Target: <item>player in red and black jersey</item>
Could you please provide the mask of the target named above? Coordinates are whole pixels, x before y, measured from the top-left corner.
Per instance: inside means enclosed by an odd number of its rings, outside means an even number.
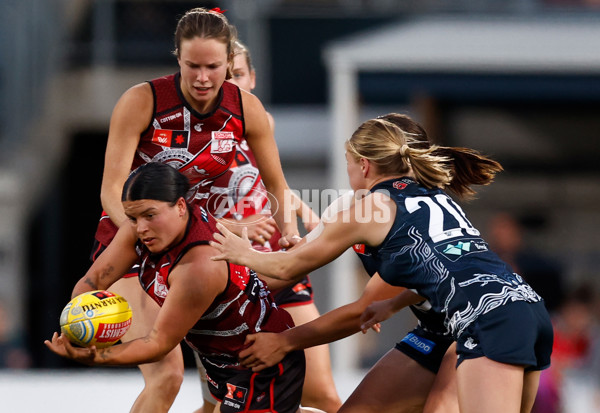
[[[299,406],[304,378],[305,361],[303,351],[292,353],[276,366],[258,374],[239,364],[238,354],[244,347],[246,335],[261,332],[281,332],[295,325],[289,313],[275,304],[269,291],[253,271],[246,267],[210,260],[216,252],[208,243],[216,229],[214,218],[200,206],[188,204],[185,199],[190,184],[186,177],[167,165],[153,162],[140,166],[126,181],[123,192],[123,205],[129,223],[122,225],[110,245],[75,286],[73,296],[88,291],[108,288],[136,263],[140,266],[140,283],[147,294],[161,307],[151,331],[143,337],[104,349],[72,347],[66,337],[56,334],[45,345],[58,354],[89,365],[134,365],[156,361],[167,355],[184,339],[199,354],[206,369],[211,393],[220,403],[219,412],[272,412],[291,413],[302,412]]]
[[[120,200],[121,191],[128,176],[137,166],[149,162],[161,162],[178,169],[189,178],[192,185],[192,204],[201,204],[206,202],[213,180],[228,170],[234,158],[236,143],[245,139],[255,155],[260,172],[273,204],[279,205],[274,217],[283,233],[282,246],[292,245],[298,234],[297,224],[292,208],[285,207],[284,193],[287,187],[265,109],[258,98],[228,82],[233,54],[232,44],[236,37],[236,30],[222,13],[201,8],[189,10],[179,21],[175,33],[175,53],[179,66],[178,73],[133,86],[122,95],[112,113],[106,150],[101,192],[101,200],[104,211],[96,234],[96,243],[92,255],[95,260],[111,241],[117,230],[126,220]],[[181,351],[179,347],[159,362],[140,366],[146,386],[132,407],[132,412],[167,412],[179,390],[183,377],[184,367]],[[135,279],[123,278],[110,288],[125,297],[138,315],[124,338],[127,341],[147,334],[159,309],[140,289]]]

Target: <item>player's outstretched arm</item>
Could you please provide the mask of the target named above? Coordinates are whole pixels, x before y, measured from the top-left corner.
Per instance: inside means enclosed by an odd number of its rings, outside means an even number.
[[[361,329],[364,333],[375,325],[380,323],[388,319],[403,308],[407,306],[415,304],[424,301],[424,298],[408,290],[406,290],[393,297],[384,300],[376,301],[368,305],[360,317]]]
[[[344,338],[360,331],[360,318],[365,308],[374,301],[392,297],[405,290],[403,287],[394,287],[384,282],[376,273],[370,280],[360,298],[356,301],[333,310],[312,321],[277,334],[271,333],[261,333],[248,336],[247,344],[253,344],[239,354],[242,364],[256,371],[275,365],[289,352],[332,342]],[[414,296],[413,303],[420,302],[422,298],[409,291],[410,295]]]
[[[379,245],[388,233],[392,223],[387,220],[378,220],[377,216],[391,216],[395,209],[395,204],[378,201],[379,194],[368,196],[358,201],[347,211],[343,211],[323,225],[322,230],[309,242],[300,242],[291,250],[266,253],[262,253],[252,249],[247,237],[240,238],[223,227],[218,225],[219,233],[214,234],[214,240],[209,244],[219,251],[219,255],[212,257],[213,260],[225,260],[249,267],[259,273],[273,278],[285,280],[298,279],[320,267],[332,261],[353,245],[359,243],[364,243],[368,245]]]

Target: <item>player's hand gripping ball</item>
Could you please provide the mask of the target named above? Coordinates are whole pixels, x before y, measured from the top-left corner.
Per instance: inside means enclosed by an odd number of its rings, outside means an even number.
[[[108,347],[116,343],[128,330],[132,321],[132,311],[127,301],[123,297],[111,292],[98,290],[81,294],[71,300],[62,311],[60,318],[61,331],[74,343],[84,347],[95,345],[98,349]]]

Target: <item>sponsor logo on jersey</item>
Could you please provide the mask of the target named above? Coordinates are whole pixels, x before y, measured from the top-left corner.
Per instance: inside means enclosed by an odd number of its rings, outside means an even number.
[[[182,113],[181,112],[177,112],[177,113],[170,115],[164,117],[159,119],[159,123],[165,123],[176,119],[182,117]]]
[[[433,350],[436,344],[435,342],[428,340],[417,335],[413,333],[409,333],[408,335],[403,338],[402,343],[403,342],[412,347],[418,351],[424,354],[430,354]]]
[[[198,132],[201,132],[202,130],[203,123],[198,123],[194,125],[194,130]]]
[[[165,147],[176,148],[187,148],[188,143],[189,139],[189,131],[179,130],[159,129],[155,129],[153,133],[152,142]]]
[[[211,149],[211,153],[228,153],[234,150],[234,145],[235,141],[233,132],[229,131],[212,131]]]
[[[261,401],[265,398],[266,394],[267,393],[263,392],[258,396],[257,396],[255,400],[257,401],[255,402],[259,402]]]
[[[228,383],[227,384],[227,393],[224,399],[229,399],[240,403],[244,403],[248,392],[248,389]]]
[[[436,250],[441,253],[447,258],[452,261],[456,261],[462,257],[470,254],[488,251],[487,244],[482,240],[462,240],[451,243],[445,243],[437,247],[436,246]]]

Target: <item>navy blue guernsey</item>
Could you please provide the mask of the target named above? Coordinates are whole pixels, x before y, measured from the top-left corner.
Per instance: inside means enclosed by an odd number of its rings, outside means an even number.
[[[429,189],[408,178],[400,178],[382,182],[372,187],[371,192],[381,192],[391,197],[398,206],[393,225],[381,245],[374,247],[365,246],[359,255],[371,275],[378,272],[382,279],[391,285],[407,287],[427,299],[433,312],[444,316],[443,327],[456,338],[479,316],[508,303],[515,301],[537,302],[543,300],[528,284],[495,254],[468,220],[460,207],[441,189]]]

